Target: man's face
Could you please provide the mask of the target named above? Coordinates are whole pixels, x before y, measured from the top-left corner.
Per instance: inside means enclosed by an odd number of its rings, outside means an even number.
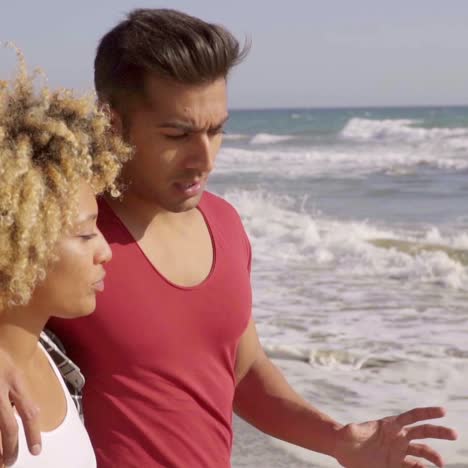
[[[196,207],[201,197],[222,141],[223,126],[228,117],[227,109],[226,80],[222,78],[207,84],[197,85],[186,85],[163,79],[156,76],[147,76],[145,88],[145,100],[134,107],[129,116],[125,131],[128,140],[136,149],[135,157],[126,165],[123,175],[131,193],[148,202],[153,203],[163,210],[173,212],[182,212]]]

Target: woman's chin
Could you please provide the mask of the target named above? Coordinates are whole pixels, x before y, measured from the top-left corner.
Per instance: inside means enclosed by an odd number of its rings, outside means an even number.
[[[69,305],[69,310],[58,315],[58,318],[67,319],[74,319],[88,316],[94,312],[96,307],[96,302],[95,297],[85,303],[81,302],[76,308],[72,308],[71,309]]]

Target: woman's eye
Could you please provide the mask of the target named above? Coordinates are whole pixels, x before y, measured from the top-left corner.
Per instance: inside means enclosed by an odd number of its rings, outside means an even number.
[[[93,233],[93,234],[82,235],[78,236],[84,241],[88,241],[96,237],[98,235]]]

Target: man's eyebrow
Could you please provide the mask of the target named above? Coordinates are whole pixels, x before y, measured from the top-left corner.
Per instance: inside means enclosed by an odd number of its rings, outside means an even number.
[[[213,126],[212,128],[217,128],[221,127],[226,124],[226,123],[229,119],[230,116],[228,115],[224,117],[218,124]]]
[[[158,125],[159,128],[169,128],[181,130],[189,132],[199,131],[204,130],[197,127],[190,121],[185,121],[177,119],[170,119],[172,120],[165,121]],[[229,119],[229,115],[225,116],[220,122],[210,128],[218,128],[223,126]]]

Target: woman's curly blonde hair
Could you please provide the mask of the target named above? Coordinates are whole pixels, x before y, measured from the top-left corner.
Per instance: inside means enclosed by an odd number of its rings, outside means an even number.
[[[107,115],[97,107],[93,96],[76,98],[70,90],[51,91],[45,84],[39,91],[34,89],[37,73],[29,74],[22,54],[15,46],[8,44],[15,49],[18,57],[18,71],[14,80],[0,82],[0,309],[14,305],[27,304],[38,281],[44,278],[49,264],[54,258],[54,247],[67,228],[71,227],[76,215],[76,194],[79,186],[84,182],[88,182],[96,194],[109,191],[113,197],[120,194],[116,180],[123,163],[131,156],[131,149],[116,135],[111,131]]]

